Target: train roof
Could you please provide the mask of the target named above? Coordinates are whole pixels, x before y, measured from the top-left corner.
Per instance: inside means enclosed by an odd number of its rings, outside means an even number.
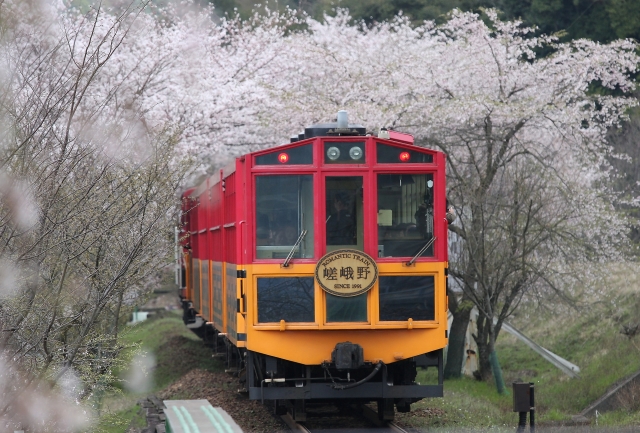
[[[377,135],[367,132],[365,127],[359,124],[348,123],[347,111],[339,111],[336,122],[320,123],[309,126],[300,134],[292,136],[289,143],[248,153],[235,158],[224,167],[218,170],[199,185],[184,192],[182,196],[198,195],[209,186],[216,184],[236,171],[236,165],[239,160],[247,160],[251,161],[259,157],[289,150],[309,145],[319,138],[332,141],[336,139],[347,141],[356,141],[373,137],[380,143],[402,148],[419,153],[435,155],[438,151],[431,149],[416,146],[412,135],[384,128],[381,128]]]

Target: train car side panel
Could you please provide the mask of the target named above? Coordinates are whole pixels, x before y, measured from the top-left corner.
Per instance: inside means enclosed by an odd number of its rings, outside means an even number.
[[[223,279],[224,281],[224,266],[222,262],[218,261],[214,261],[212,264],[213,309],[214,315],[214,325],[217,330],[224,333],[224,306],[225,302],[223,294],[224,290]]]
[[[199,312],[201,309],[201,305],[200,301],[201,297],[200,288],[200,260],[196,258],[192,258],[192,270],[193,296],[192,300],[194,309]]]
[[[234,344],[236,344],[238,340],[237,333],[238,335],[237,326],[237,269],[235,264],[226,263],[225,268],[226,316],[226,328],[227,338]]]
[[[208,260],[200,260],[201,276],[201,309],[200,309],[202,316],[205,321],[210,322],[211,320],[210,297],[210,277],[209,279],[210,261]]]

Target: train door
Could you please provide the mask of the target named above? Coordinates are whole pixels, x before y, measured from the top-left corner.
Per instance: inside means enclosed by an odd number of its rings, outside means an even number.
[[[348,249],[364,251],[365,238],[364,221],[363,176],[326,176],[325,181],[325,195],[326,251],[329,252],[341,249]],[[367,305],[368,293],[364,293],[353,297],[339,297],[325,292],[326,310],[326,323],[349,322],[361,322],[365,323],[369,321]]]
[[[347,248],[364,251],[364,233],[363,190],[363,176],[326,176],[325,183],[326,201],[325,205],[326,213],[326,252]]]

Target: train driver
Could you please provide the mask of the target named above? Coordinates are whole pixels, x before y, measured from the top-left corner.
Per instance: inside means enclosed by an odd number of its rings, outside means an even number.
[[[335,194],[333,203],[335,210],[328,218],[326,222],[327,236],[327,245],[352,245],[356,244],[355,237],[355,229],[354,218],[349,208],[349,198],[347,194],[343,192],[339,192]]]

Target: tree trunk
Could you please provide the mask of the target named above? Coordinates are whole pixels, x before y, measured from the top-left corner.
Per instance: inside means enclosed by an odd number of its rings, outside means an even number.
[[[444,379],[457,378],[461,376],[463,364],[465,359],[465,341],[471,312],[473,305],[469,302],[465,302],[465,297],[459,302],[455,300],[455,296],[451,293],[449,296],[449,303],[450,309],[454,317],[449,332],[449,340],[447,352],[447,359],[444,370]]]
[[[505,385],[500,364],[499,363],[495,350],[492,350],[490,354],[490,361],[492,373],[495,381],[497,392],[500,394],[504,394],[505,390]]]
[[[478,371],[480,379],[484,381],[490,380],[492,376],[491,365],[489,357],[493,349],[490,344],[488,324],[487,318],[480,312],[477,322],[477,331],[474,337],[478,348]]]
[[[116,309],[114,315],[114,320],[113,327],[112,336],[114,343],[117,342],[119,328],[120,312],[123,300],[124,293],[124,289],[121,289],[118,296],[118,300],[116,305]]]
[[[495,342],[497,338],[497,329],[493,326],[492,319],[480,314],[477,323],[477,328],[476,341],[478,348],[478,352],[479,373],[481,380],[487,381],[493,378],[498,393],[502,395],[505,391],[505,386],[501,368],[495,350]]]

